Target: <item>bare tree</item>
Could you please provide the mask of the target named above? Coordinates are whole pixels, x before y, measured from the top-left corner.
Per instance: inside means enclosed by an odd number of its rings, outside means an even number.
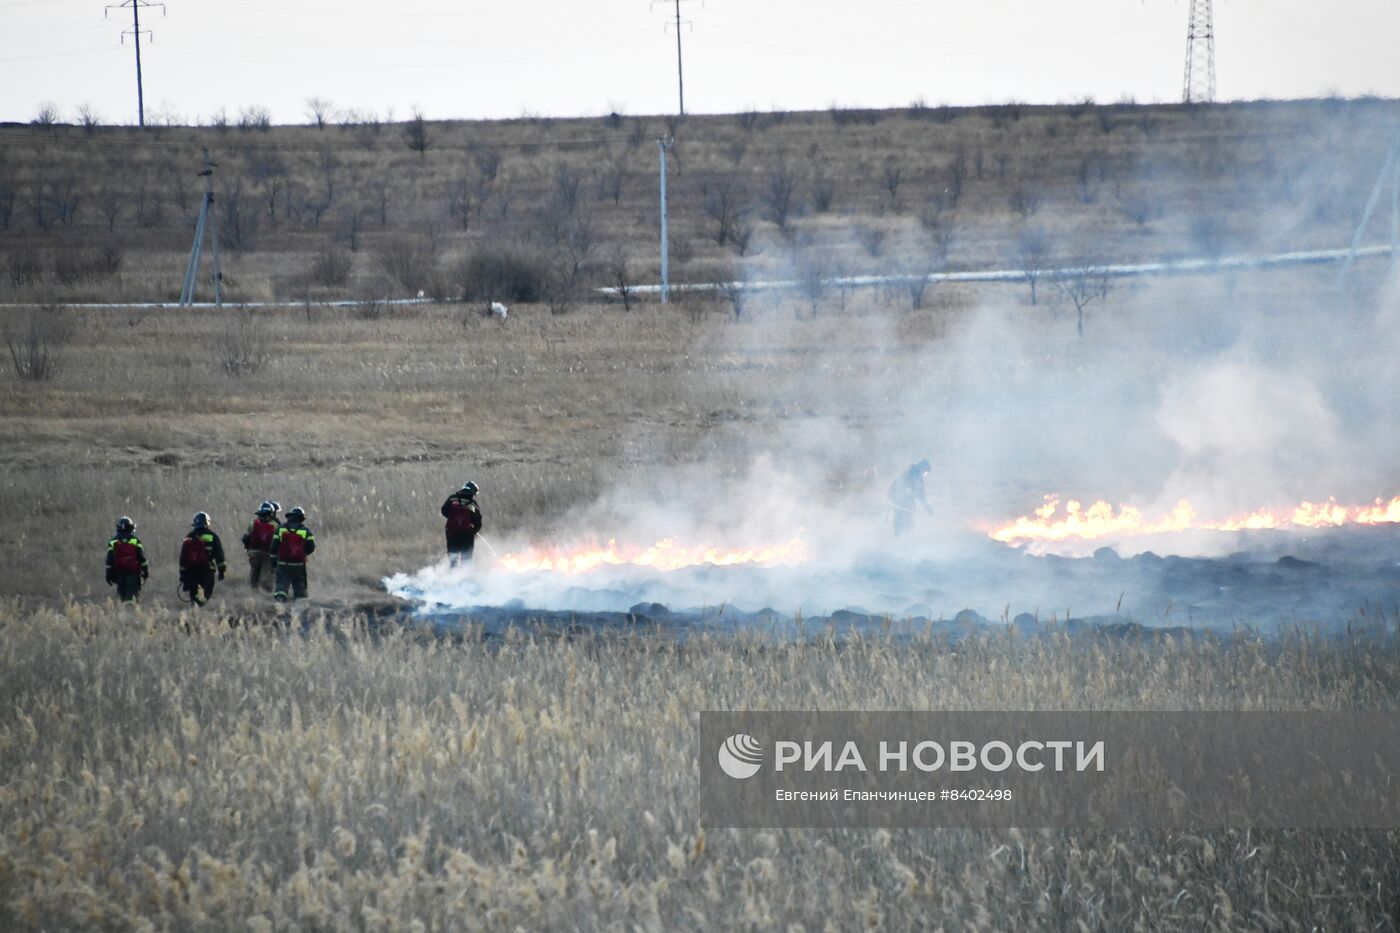
[[[339,164],[333,153],[329,150],[323,150],[319,153],[318,164],[321,180],[321,195],[328,206],[334,202],[339,172]]]
[[[435,248],[430,238],[417,236],[400,235],[379,244],[375,256],[375,263],[384,279],[394,287],[411,294],[426,287],[438,260]]]
[[[61,122],[61,113],[57,105],[51,101],[40,104],[31,123],[34,125],[46,128],[50,128]]]
[[[736,276],[731,275],[728,280],[721,284],[721,291],[730,303],[736,321],[742,319],[752,293],[746,283]]]
[[[731,232],[731,239],[738,256],[743,257],[749,252],[755,230],[754,224],[744,219],[737,223]]]
[[[474,180],[460,175],[447,185],[448,214],[463,231],[470,230],[476,219],[483,213],[489,193],[489,186],[479,178]]]
[[[610,158],[599,177],[598,193],[600,198],[606,198],[611,199],[614,205],[619,204],[629,173],[626,160],[619,151]]]
[[[903,179],[903,168],[893,156],[885,160],[882,168],[881,181],[882,188],[888,193],[892,202],[898,204],[898,191]]]
[[[78,112],[80,123],[88,135],[92,135],[101,123],[101,117],[91,103],[84,103],[79,108]]]
[[[348,281],[353,265],[353,257],[342,248],[327,239],[313,257],[308,273],[309,280],[317,286],[328,288],[343,287]]]
[[[69,328],[61,307],[45,307],[31,310],[22,316],[11,320],[6,329],[5,338],[15,376],[22,381],[43,382],[55,378],[61,370],[62,348],[68,338]]]
[[[306,98],[305,107],[305,112],[317,129],[323,129],[332,116],[334,108],[333,102],[328,98],[317,96]]]
[[[884,250],[884,245],[887,238],[887,231],[882,228],[869,226],[857,227],[857,237],[871,258],[877,258],[881,256]]]
[[[352,252],[357,252],[360,244],[360,238],[369,219],[372,215],[372,210],[357,197],[348,200],[343,206],[342,227],[344,237]]]
[[[1026,181],[1016,182],[1008,196],[1008,205],[1021,219],[1025,220],[1038,213],[1043,204],[1044,196],[1039,190]]]
[[[945,193],[949,207],[956,207],[962,196],[968,173],[969,157],[965,146],[960,145],[954,150],[951,160],[947,169]]]
[[[596,231],[589,216],[583,215],[572,220],[558,248],[553,252],[550,264],[551,268],[544,287],[544,298],[553,314],[562,314],[568,311],[577,297],[586,277],[592,270],[593,264],[592,257],[596,242]]]
[[[796,275],[798,292],[808,301],[812,319],[816,318],[820,302],[827,294],[830,263],[826,256],[818,252],[809,250],[804,253],[797,263]]]
[[[260,189],[261,198],[266,207],[269,223],[275,230],[279,221],[278,212],[279,198],[284,196],[289,183],[289,172],[286,163],[279,154],[273,153],[253,159],[249,166],[250,176]]]
[[[16,196],[16,190],[12,182],[4,178],[0,178],[0,230],[9,231],[13,215]]]
[[[45,187],[46,197],[56,219],[64,226],[69,226],[75,223],[78,211],[84,196],[80,190],[77,176],[70,174],[46,181]]]
[[[126,199],[124,194],[117,189],[104,185],[97,193],[96,202],[99,212],[107,223],[109,232],[113,231],[116,223]]]
[[[630,310],[631,304],[635,299],[635,291],[636,287],[626,254],[620,246],[611,255],[608,266],[608,274],[616,294],[622,301],[625,312]]]
[[[1032,305],[1038,304],[1037,284],[1050,266],[1050,250],[1049,239],[1042,227],[1031,227],[1023,230],[1017,240],[1014,259],[1030,289]]]
[[[501,164],[501,156],[498,150],[492,147],[483,145],[473,145],[470,149],[477,172],[486,182],[494,182],[498,175]]]
[[[421,161],[426,162],[426,153],[430,146],[430,135],[426,119],[421,111],[415,107],[412,117],[404,127],[404,137],[406,145],[413,151],[419,153]]]
[[[1079,200],[1086,205],[1096,203],[1098,196],[1098,189],[1106,174],[1106,164],[1103,156],[1097,152],[1090,152],[1081,159],[1077,174]]]
[[[930,232],[927,237],[915,243],[911,256],[899,267],[902,283],[910,301],[911,311],[923,309],[927,289],[932,285],[931,277],[945,268],[951,235],[951,226],[940,230]]]
[[[1113,287],[1113,278],[1104,267],[1079,260],[1055,271],[1051,278],[1057,294],[1075,307],[1077,318],[1077,330],[1079,337],[1083,338],[1085,309],[1092,302],[1106,300]]]
[[[243,252],[252,248],[257,229],[257,215],[252,211],[239,183],[230,189],[226,189],[216,203],[220,210],[219,227],[220,241],[234,251]]]
[[[381,174],[372,179],[369,184],[369,190],[374,208],[381,228],[387,227],[387,215],[392,193],[391,182],[389,176]]]
[[[41,180],[33,182],[29,185],[29,203],[31,219],[38,230],[46,232],[51,229],[54,219],[50,212],[45,183]]]
[[[269,131],[271,126],[271,115],[267,108],[257,105],[241,108],[238,120],[239,129],[250,130]]]
[[[737,227],[746,211],[746,193],[741,183],[732,175],[727,174],[712,182],[706,182],[702,187],[702,204],[704,212],[714,223],[714,238],[717,245],[723,246],[733,238]]]
[[[795,188],[795,176],[791,168],[784,163],[780,164],[770,171],[763,194],[763,200],[767,218],[775,224],[780,231],[787,232]]]
[[[166,177],[171,199],[182,215],[189,211],[190,187],[192,173],[189,168],[178,163],[172,158],[168,158],[161,163],[161,168]]]
[[[561,163],[555,166],[553,180],[552,206],[568,217],[576,213],[581,202],[581,191],[584,178],[580,173],[566,164]]]
[[[136,222],[142,229],[152,229],[162,226],[164,222],[163,207],[160,198],[150,191],[150,184],[143,179],[138,182],[134,200]]]

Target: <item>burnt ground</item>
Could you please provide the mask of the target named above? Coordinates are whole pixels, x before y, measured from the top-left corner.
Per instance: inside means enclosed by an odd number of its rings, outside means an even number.
[[[457,582],[450,594],[407,586],[396,590],[414,609],[414,618],[446,633],[474,630],[492,636],[520,626],[539,632],[600,631],[812,635],[895,632],[928,633],[952,637],[1010,626],[1022,632],[1100,632],[1113,635],[1255,632],[1268,636],[1297,631],[1332,634],[1367,630],[1392,632],[1400,619],[1400,529],[1385,526],[1308,532],[1252,532],[1231,537],[1242,547],[1224,557],[1184,557],[1145,552],[1126,557],[1107,547],[1087,557],[1036,556],[986,542],[969,542],[965,552],[949,560],[916,560],[867,553],[842,567],[752,568],[700,567],[682,571],[557,579],[491,577],[488,583]],[[515,585],[519,595],[501,600]]]

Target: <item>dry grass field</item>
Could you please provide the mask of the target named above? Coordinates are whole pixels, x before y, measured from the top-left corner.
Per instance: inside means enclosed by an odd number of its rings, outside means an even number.
[[[442,554],[440,501],[469,477],[482,485],[488,538],[549,539],[572,508],[620,486],[685,497],[724,500],[725,487],[775,442],[800,443],[815,422],[873,425],[920,413],[890,407],[887,384],[917,374],[931,396],[958,400],[970,380],[992,385],[1002,377],[975,364],[931,364],[938,347],[996,309],[1035,351],[1004,376],[1034,380],[1035,370],[1076,369],[1124,359],[1165,379],[1179,364],[1155,342],[1185,302],[1307,307],[1338,300],[1331,269],[1306,269],[1119,287],[1091,320],[1090,341],[1075,339],[1073,311],[1046,301],[1032,307],[1024,285],[937,286],[917,313],[898,295],[873,292],[826,295],[814,321],[806,300],[780,295],[757,296],[737,323],[721,302],[650,303],[628,313],[613,305],[585,305],[559,316],[542,306],[520,306],[503,326],[460,304],[394,308],[371,320],[355,308],[178,310],[10,309],[0,313],[10,332],[53,319],[64,337],[53,345],[58,374],[46,381],[0,380],[0,496],[6,515],[0,593],[53,602],[67,596],[103,599],[102,549],[118,514],[135,518],[155,569],[146,601],[173,602],[178,544],[195,510],[210,511],[231,555],[231,581],[218,595],[234,604],[248,595],[238,538],[263,498],[305,507],[322,544],[312,568],[312,597],[341,603],[377,597],[384,575],[421,567]],[[868,510],[870,489],[883,489],[901,451],[825,446],[798,455],[820,497]],[[981,451],[940,454],[939,501],[983,505],[983,518],[999,518],[1064,479],[1048,461],[1041,488],[988,489],[983,474],[958,466]],[[681,486],[692,481],[714,487],[702,495]],[[623,521],[592,530],[605,540]],[[250,354],[256,359],[235,370],[229,360]],[[1372,289],[1377,268],[1360,274]],[[961,442],[992,443],[976,434]]]
[[[652,637],[440,643],[401,634],[373,641],[349,625],[302,637],[193,619],[187,632],[172,615],[146,610],[134,615],[87,606],[19,612],[11,601],[0,612],[0,925],[8,929],[782,929],[1393,930],[1400,907],[1400,838],[1385,832],[708,831],[697,825],[696,711],[706,709],[1395,709],[1400,682],[1394,649],[1298,641],[1274,648],[1245,640],[1181,645],[1021,641],[1010,635],[959,645],[861,640],[848,644],[694,640],[681,647]]]
[[[865,427],[919,417],[891,387],[916,380],[927,399],[1029,398],[1044,383],[1093,401],[1101,373],[1129,369],[1147,385],[1178,376],[1183,356],[1211,350],[1217,309],[1247,309],[1274,353],[1321,309],[1341,315],[1397,293],[1380,263],[1360,266],[1344,293],[1331,267],[1115,283],[1078,339],[1072,307],[1015,283],[851,292],[817,286],[832,272],[924,272],[1091,258],[1138,259],[1345,245],[1400,113],[1393,101],[1327,101],[1209,107],[1018,107],[704,117],[429,125],[426,151],[409,149],[402,126],[160,128],[0,127],[0,304],[0,328],[24,364],[50,365],[45,379],[0,372],[0,850],[0,929],[223,929],[695,928],[1394,929],[1400,919],[1395,833],[706,832],[696,825],[695,712],[705,709],[1396,709],[1400,667],[1393,643],[1076,643],[1048,641],[788,643],[591,636],[437,642],[409,631],[371,638],[345,609],[384,596],[379,580],[441,556],[440,500],[468,477],[481,483],[489,537],[524,541],[554,535],[576,506],[622,488],[721,501],[760,449],[801,463],[810,498],[853,509],[911,459],[902,447],[798,445],[811,424]],[[328,630],[297,636],[266,626],[266,600],[247,589],[237,539],[258,501],[305,506],[321,546],[311,564],[311,608]],[[655,280],[655,138],[672,132],[676,279],[791,276],[811,286],[734,305],[723,295],[631,305],[599,301],[593,286]],[[1101,489],[1123,457],[1046,458],[1036,486],[996,486],[978,457],[1021,456],[1017,448],[978,450],[979,422],[939,441],[940,499],[1001,518],[1067,477]],[[193,175],[203,146],[218,160],[229,308],[75,308],[87,301],[170,301],[177,295],[198,199]],[[230,552],[231,576],[207,611],[181,614],[174,598],[177,542],[199,509],[211,512]],[[118,514],[136,518],[154,569],[141,609],[114,608],[102,580],[103,546]],[[534,300],[520,302],[481,273],[502,256],[523,264]],[[1070,441],[1131,454],[1121,434],[1085,430]],[[480,316],[485,292],[510,299],[507,322]],[[434,303],[388,307],[376,300],[422,289]],[[942,348],[966,338],[981,354],[952,359]],[[239,308],[272,298],[292,307]]]

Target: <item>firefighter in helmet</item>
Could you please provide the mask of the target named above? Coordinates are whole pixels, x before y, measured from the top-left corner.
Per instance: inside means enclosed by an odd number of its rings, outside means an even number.
[[[450,563],[454,566],[460,562],[472,560],[475,538],[482,528],[482,514],[476,499],[479,486],[468,480],[460,489],[449,496],[443,504],[440,511],[446,521],[445,530],[447,551]]]
[[[307,598],[307,560],[315,550],[316,546],[314,535],[305,523],[306,515],[302,508],[294,507],[287,513],[286,522],[275,533],[271,550],[272,566],[276,576],[275,597],[278,601],[285,601],[290,595],[293,600]]]
[[[118,597],[122,602],[133,603],[137,601],[143,583],[149,576],[148,564],[143,545],[135,533],[136,525],[128,516],[122,516],[117,520],[114,537],[108,541],[106,560],[106,583],[117,587]]]
[[[927,458],[913,464],[892,481],[887,494],[887,498],[893,517],[893,532],[897,537],[905,534],[911,529],[916,508],[921,508],[927,514],[931,514],[932,510],[925,493],[924,480],[932,468]]]
[[[248,556],[250,571],[250,586],[255,589],[260,587],[268,592],[273,589],[272,548],[276,532],[281,525],[276,515],[276,503],[269,501],[262,501],[241,541]]]
[[[208,513],[200,511],[193,518],[191,528],[182,542],[180,553],[180,587],[189,597],[189,601],[196,605],[204,605],[213,593],[216,580],[224,580],[227,568],[224,550],[220,538],[213,530],[212,521]]]

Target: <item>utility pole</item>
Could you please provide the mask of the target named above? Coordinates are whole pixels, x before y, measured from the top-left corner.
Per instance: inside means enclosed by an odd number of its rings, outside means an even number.
[[[679,107],[679,115],[684,117],[684,95],[681,27],[680,0],[675,0],[675,25],[677,49]]]
[[[667,225],[668,219],[666,150],[670,141],[666,139],[658,139],[659,156],[660,228],[660,257],[661,285],[660,300],[662,304],[668,303],[669,292],[668,245]]]
[[[1344,279],[1351,268],[1385,188],[1390,187],[1390,205],[1391,211],[1389,235],[1389,245],[1392,261],[1396,260],[1400,246],[1400,135],[1397,135],[1386,156],[1352,239],[1347,257],[1343,264],[1339,278]]]
[[[208,149],[203,149],[203,170],[198,174],[207,182],[197,222],[194,240],[179,302],[179,306],[190,306],[193,302],[197,284],[198,271],[206,227],[210,229],[213,267],[213,286],[216,306],[222,307],[222,276],[218,245],[218,224],[216,215],[210,225],[210,215],[215,213],[214,208],[213,173],[218,164],[210,159]]]
[[[1209,103],[1214,101],[1216,87],[1213,18],[1212,0],[1191,0],[1188,27],[1183,93],[1183,103]]]
[[[138,100],[138,125],[144,128],[144,99],[142,78],[141,45],[142,30],[139,18],[139,9],[159,6],[162,10],[162,15],[165,15],[165,4],[148,2],[148,0],[122,0],[122,2],[110,4],[104,8],[104,19],[110,9],[121,9],[129,7],[133,14],[133,26],[131,30],[124,30],[121,35],[123,45],[125,37],[129,34],[134,37]],[[144,30],[149,36],[153,39],[153,33],[149,30]]]
[[[681,34],[683,25],[690,25],[681,18],[681,0],[674,0],[674,26],[676,34],[679,107],[679,115],[683,117],[685,113],[684,100],[684,81],[683,74],[682,41]],[[659,2],[665,3],[667,0],[652,0],[653,7]],[[670,28],[671,23],[667,23],[666,28]]]

